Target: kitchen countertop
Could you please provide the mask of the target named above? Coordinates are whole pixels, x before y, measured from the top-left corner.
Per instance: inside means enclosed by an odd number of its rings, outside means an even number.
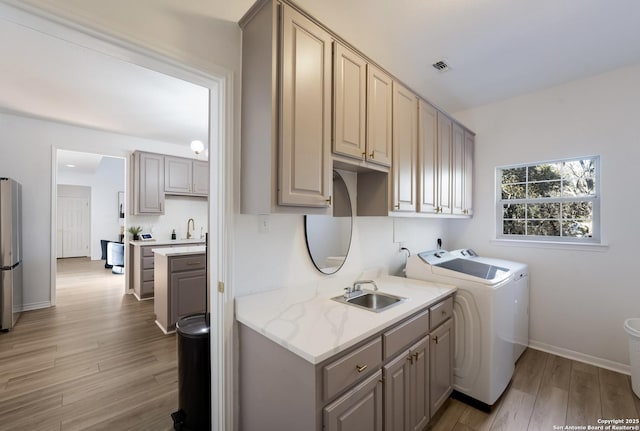
[[[338,277],[321,281],[314,286],[304,286],[282,289],[235,298],[236,320],[263,335],[313,364],[317,364],[339,352],[360,342],[401,320],[453,293],[457,289],[453,286],[386,275],[373,278],[380,291],[408,298],[405,302],[378,313],[334,301],[330,298],[344,294],[344,287],[351,284],[355,279],[344,280]],[[372,285],[362,285],[362,288],[371,289]]]
[[[129,243],[134,246],[143,246],[166,245],[170,245],[174,244],[178,245],[187,244],[204,244],[205,239],[195,239],[179,239],[175,240],[167,239],[157,239],[142,241],[144,240],[130,240]]]
[[[169,247],[165,247],[151,250],[156,254],[167,256],[181,256],[186,255],[205,254],[205,245],[200,245],[198,246],[187,246]]]

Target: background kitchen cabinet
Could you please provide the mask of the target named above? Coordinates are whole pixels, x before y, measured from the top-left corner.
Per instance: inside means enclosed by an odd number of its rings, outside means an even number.
[[[408,211],[415,212],[417,208],[416,202],[417,196],[416,188],[417,150],[417,125],[418,99],[413,93],[398,83],[394,82],[393,87],[393,149],[391,194],[392,202],[390,211]]]
[[[165,186],[164,191],[170,194],[187,195],[208,196],[208,163],[184,158],[177,157],[165,156],[165,180],[164,182]]]
[[[134,189],[133,198],[134,201],[132,207],[135,215],[157,214],[164,214],[165,187],[164,156],[156,154],[135,151],[133,154],[133,185]]]
[[[154,308],[157,323],[166,333],[175,330],[175,325],[178,319],[186,315],[206,312],[206,280],[205,253],[197,254],[168,256],[156,253],[155,260],[155,281]]]
[[[256,6],[240,22],[243,32],[242,172],[241,211],[245,213],[264,214],[275,212],[318,214],[330,214],[332,188],[331,133],[332,37],[323,29],[291,6],[273,1],[266,1]]]

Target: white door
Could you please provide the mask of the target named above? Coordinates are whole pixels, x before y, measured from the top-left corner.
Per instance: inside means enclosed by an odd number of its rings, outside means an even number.
[[[89,198],[79,197],[58,196],[58,258],[75,257],[82,257],[90,255],[89,244],[90,219],[89,202]]]

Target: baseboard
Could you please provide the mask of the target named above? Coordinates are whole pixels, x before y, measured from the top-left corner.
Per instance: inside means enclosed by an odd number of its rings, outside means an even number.
[[[597,357],[559,347],[540,342],[533,340],[529,340],[529,348],[530,348],[557,355],[558,356],[592,365],[617,372],[628,375],[631,375],[630,365],[625,364]]]
[[[52,306],[50,301],[44,301],[42,302],[26,304],[23,304],[21,312],[22,311],[30,311],[39,309],[48,308]]]

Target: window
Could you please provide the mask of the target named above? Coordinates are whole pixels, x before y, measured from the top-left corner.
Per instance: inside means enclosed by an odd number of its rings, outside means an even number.
[[[515,239],[564,242],[595,243],[600,242],[599,213],[600,206],[599,193],[599,156],[595,156],[522,165],[500,167],[496,169],[497,197],[497,238],[502,239]]]

